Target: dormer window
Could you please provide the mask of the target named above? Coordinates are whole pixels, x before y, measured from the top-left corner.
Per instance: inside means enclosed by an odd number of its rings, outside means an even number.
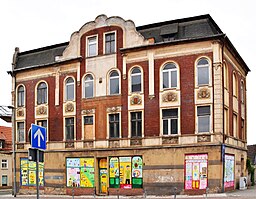
[[[4,148],[4,140],[0,140],[0,149]]]

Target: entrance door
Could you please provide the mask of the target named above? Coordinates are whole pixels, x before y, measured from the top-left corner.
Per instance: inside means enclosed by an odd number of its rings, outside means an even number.
[[[108,179],[107,164],[107,159],[105,158],[103,158],[99,160],[99,181],[100,193],[103,194],[107,194],[108,184]]]

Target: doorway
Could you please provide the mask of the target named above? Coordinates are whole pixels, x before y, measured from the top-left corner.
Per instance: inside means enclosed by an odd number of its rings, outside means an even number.
[[[99,180],[100,194],[107,194],[108,186],[108,179],[107,162],[107,158],[102,158],[100,159],[99,160]]]

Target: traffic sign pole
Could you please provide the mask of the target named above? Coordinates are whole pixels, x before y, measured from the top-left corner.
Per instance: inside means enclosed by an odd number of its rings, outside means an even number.
[[[37,148],[37,152],[36,165],[36,179],[37,193],[37,199],[39,199],[39,151]]]

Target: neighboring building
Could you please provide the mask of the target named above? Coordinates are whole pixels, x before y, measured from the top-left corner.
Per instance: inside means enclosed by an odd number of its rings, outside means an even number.
[[[256,144],[254,145],[250,145],[246,146],[248,147],[248,155],[247,153],[248,159],[250,159],[252,165],[255,169],[256,171]],[[254,179],[256,185],[256,173],[254,170]]]
[[[126,21],[119,17],[109,17],[101,15],[94,20],[83,25],[80,30],[73,33],[69,42],[23,52],[16,48],[14,53],[12,74],[13,80],[13,104],[16,108],[15,123],[17,154],[17,176],[19,193],[29,193],[35,185],[35,166],[27,161],[27,151],[30,146],[27,133],[32,123],[44,126],[47,130],[47,149],[45,153],[45,164],[40,166],[40,183],[45,194],[70,194],[74,185],[76,194],[92,194],[96,186],[96,194],[127,194],[131,195],[142,194],[144,189],[150,194],[162,195],[172,193],[177,186],[179,193],[203,193],[207,187],[213,192],[236,189],[240,176],[245,175],[247,153],[246,138],[246,75],[250,70],[230,41],[209,15],[200,16],[163,22],[136,27],[131,20]]]
[[[0,189],[6,187],[11,187],[12,185],[12,128],[10,127],[0,126],[0,169]]]

